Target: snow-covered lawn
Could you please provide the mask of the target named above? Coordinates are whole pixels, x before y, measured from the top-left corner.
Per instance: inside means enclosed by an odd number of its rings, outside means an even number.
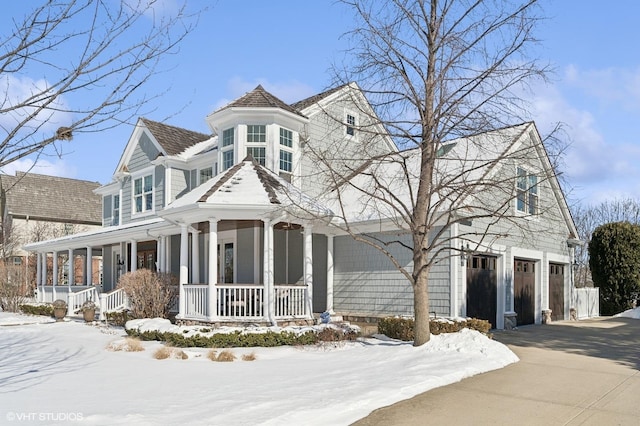
[[[231,350],[238,359],[233,362],[213,362],[207,358],[208,349],[183,349],[189,359],[156,360],[152,354],[163,345],[157,342],[143,342],[144,352],[111,351],[106,348],[123,342],[125,334],[122,328],[100,326],[71,321],[52,323],[46,318],[0,313],[0,424],[165,425],[345,425],[365,416],[376,408],[409,398],[419,393],[516,362],[518,358],[505,346],[478,333],[466,329],[458,333],[433,336],[428,344],[415,349],[410,343],[368,338],[357,342],[306,347],[247,348]],[[255,361],[242,361],[242,354],[255,354]]]
[[[618,317],[623,317],[636,319],[640,319],[640,306],[636,308],[627,310],[613,316]]]

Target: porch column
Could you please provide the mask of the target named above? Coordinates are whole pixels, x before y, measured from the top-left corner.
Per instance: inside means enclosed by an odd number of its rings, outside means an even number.
[[[87,246],[86,251],[87,251],[86,260],[86,283],[88,286],[93,285],[93,279],[92,274],[93,276],[92,265],[92,248],[91,246]]]
[[[186,224],[182,224],[181,227],[180,262],[179,279],[179,311],[178,315],[181,319],[184,317],[186,309],[184,284],[188,284],[188,229]]]
[[[310,224],[305,224],[303,237],[304,239],[303,253],[304,263],[304,282],[307,287],[307,294],[306,292],[307,299],[306,304],[309,310],[308,315],[311,319],[313,316],[313,269],[312,262],[313,264],[312,243],[312,230]]]
[[[164,236],[160,236],[157,241],[158,247],[158,272],[162,273],[166,272],[165,259],[165,238]]]
[[[74,265],[73,250],[71,247],[68,251],[68,277],[67,288],[68,292],[67,297],[67,315],[69,316],[73,315],[75,306],[73,306],[76,302],[72,303],[71,297],[72,289],[71,291],[72,280],[75,285],[74,269]]]
[[[131,251],[130,268],[130,272],[135,272],[137,269],[137,240],[131,240]]]
[[[213,219],[209,219],[209,237],[208,262],[208,277],[207,281],[208,285],[208,315],[210,321],[215,321],[217,318],[217,286],[216,288],[217,280],[217,261],[218,257],[217,248],[218,243],[217,232],[218,219]]]
[[[56,292],[56,287],[58,284],[58,254],[55,250],[53,253],[52,251],[52,301],[55,301],[57,297]]]
[[[36,284],[38,291],[38,302],[44,302],[44,288],[43,276],[42,271],[43,273],[42,264],[43,254],[38,252],[36,255]]]
[[[191,234],[192,242],[192,249],[191,270],[192,268],[191,282],[195,284],[200,283],[199,270],[199,249],[198,232],[194,230]]]
[[[326,309],[330,314],[335,314],[333,307],[334,299],[334,275],[334,235],[327,235],[327,257],[326,290],[327,292]]]
[[[264,312],[265,320],[274,324],[275,324],[274,314],[275,300],[275,292],[273,278],[273,227],[270,219],[263,219],[264,226],[263,247],[263,272],[264,302],[265,310]]]

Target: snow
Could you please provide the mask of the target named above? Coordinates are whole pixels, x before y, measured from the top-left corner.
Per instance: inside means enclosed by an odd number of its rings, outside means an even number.
[[[230,349],[237,358],[235,362],[213,362],[206,357],[210,349],[194,348],[183,349],[189,359],[155,360],[153,353],[164,345],[158,342],[141,342],[145,350],[140,352],[113,351],[106,348],[122,346],[126,335],[122,328],[71,321],[49,323],[49,318],[0,313],[0,423],[6,424],[5,419],[19,424],[152,425],[186,424],[193,425],[279,425],[283,424],[334,425],[349,424],[376,409],[443,385],[517,362],[518,358],[505,346],[477,332],[466,329],[458,333],[433,336],[428,344],[416,348],[409,343],[386,339],[365,338],[355,342],[298,347],[250,348]],[[163,321],[147,320],[136,324],[139,329],[175,328]],[[254,353],[255,361],[242,361],[241,356]]]
[[[623,317],[636,319],[640,319],[640,306],[636,308],[627,310],[617,314],[613,316],[617,317]]]

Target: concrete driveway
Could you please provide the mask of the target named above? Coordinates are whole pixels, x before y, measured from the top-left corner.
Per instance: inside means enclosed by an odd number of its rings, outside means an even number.
[[[390,406],[379,409],[354,425],[373,425],[640,425],[640,320],[607,317],[574,322],[564,321],[546,325],[520,327],[517,331],[495,331],[494,338],[510,347],[519,357],[521,361],[503,369],[476,376],[451,385],[436,389]]]

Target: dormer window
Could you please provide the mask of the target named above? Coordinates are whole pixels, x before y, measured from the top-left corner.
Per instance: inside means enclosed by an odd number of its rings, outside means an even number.
[[[222,145],[223,147],[230,146],[234,144],[234,128],[230,128],[223,131],[223,138]]]
[[[213,177],[213,169],[212,167],[208,167],[199,170],[199,184],[201,184],[207,181]]]

